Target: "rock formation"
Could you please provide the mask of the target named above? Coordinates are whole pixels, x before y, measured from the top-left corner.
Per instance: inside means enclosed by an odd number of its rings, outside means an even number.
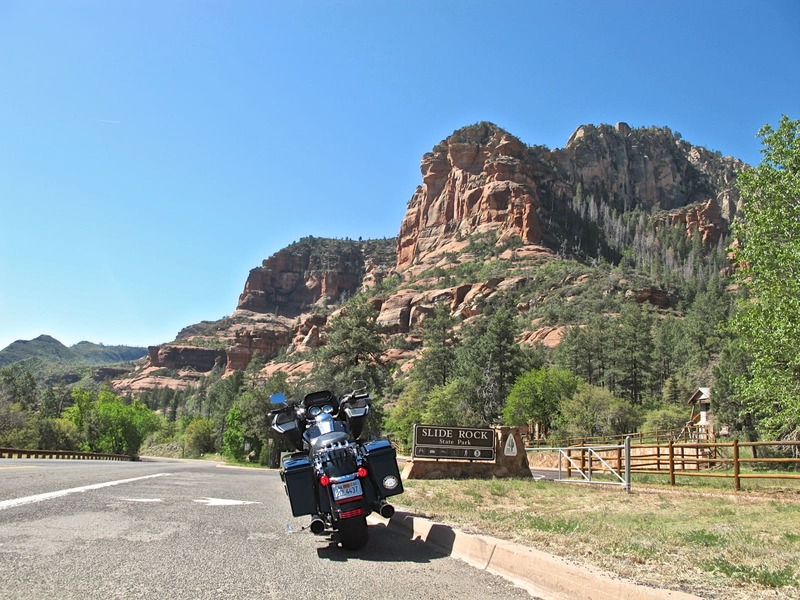
[[[491,233],[498,244],[516,236],[524,246],[543,245],[555,250],[567,235],[564,214],[572,210],[576,195],[594,202],[594,210],[604,205],[618,212],[639,208],[649,213],[676,210],[673,219],[685,218],[688,230],[700,230],[708,242],[715,243],[735,215],[738,201],[734,174],[744,166],[739,160],[723,157],[688,143],[665,127],[632,129],[625,124],[578,127],[563,149],[551,151],[539,146],[528,147],[509,133],[490,123],[481,123],[456,131],[421,159],[422,183],[410,199],[398,238],[397,270],[415,272],[440,260],[444,254],[462,251],[471,236]],[[683,207],[696,205],[696,209],[682,212]]]
[[[691,145],[667,128],[632,128],[625,124],[578,127],[561,150],[527,145],[497,126],[484,122],[457,130],[421,158],[422,182],[410,199],[397,239],[357,241],[307,237],[272,255],[250,271],[236,308],[229,318],[186,327],[171,344],[150,348],[146,365],[127,382],[119,382],[119,388],[140,389],[156,386],[180,387],[217,367],[243,370],[258,352],[268,361],[283,351],[304,352],[324,344],[327,317],[342,301],[359,291],[369,291],[379,313],[378,322],[390,336],[405,336],[404,346],[418,345],[418,326],[442,302],[463,321],[480,314],[496,295],[512,293],[534,280],[537,265],[569,254],[598,259],[603,239],[583,244],[581,235],[634,209],[652,226],[684,227],[688,237],[698,232],[704,245],[716,245],[728,231],[740,201],[735,186],[736,172],[746,166],[740,161]],[[448,279],[447,271],[484,257],[475,248],[491,246],[491,260],[516,265],[514,276],[500,268],[480,280]],[[608,283],[607,291],[663,308],[673,306],[675,300],[665,289],[620,280]],[[557,346],[564,332],[563,326],[539,324],[534,318],[519,343]],[[543,297],[515,299],[519,313],[529,312]],[[413,360],[413,350],[387,350],[387,359]],[[295,360],[282,368],[296,372],[308,371],[309,362]],[[583,281],[579,273],[575,280],[565,279],[556,288],[578,287]],[[391,292],[379,293],[388,277],[395,282]]]

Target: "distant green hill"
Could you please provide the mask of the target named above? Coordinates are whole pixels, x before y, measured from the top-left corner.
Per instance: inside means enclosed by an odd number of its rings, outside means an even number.
[[[81,379],[76,374],[91,368],[128,362],[137,360],[147,355],[147,348],[124,346],[109,346],[83,341],[68,347],[49,335],[41,335],[33,340],[17,340],[0,351],[0,368],[19,363],[40,380],[45,380],[53,378],[67,381]]]

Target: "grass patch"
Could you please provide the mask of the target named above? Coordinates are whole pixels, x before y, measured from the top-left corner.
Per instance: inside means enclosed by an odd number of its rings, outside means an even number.
[[[688,543],[706,547],[718,547],[727,545],[727,541],[723,536],[704,530],[698,530],[687,533],[686,540]]]
[[[740,493],[710,489],[684,491],[666,486],[627,494],[621,489],[602,486],[568,485],[528,480],[411,480],[404,482],[406,492],[396,501],[413,512],[462,528],[530,545],[565,557],[576,558],[646,584],[692,592],[704,598],[720,599],[796,598],[798,581],[795,570],[800,561],[800,496],[795,492]]]
[[[787,566],[779,570],[772,570],[762,564],[754,567],[735,564],[724,558],[715,558],[701,563],[705,570],[723,574],[724,576],[770,588],[777,588],[793,586],[797,583],[793,569]]]

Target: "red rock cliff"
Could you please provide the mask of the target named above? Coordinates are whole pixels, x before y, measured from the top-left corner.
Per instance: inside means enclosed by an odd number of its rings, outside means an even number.
[[[606,205],[619,213],[638,207],[649,213],[661,210],[669,211],[696,204],[705,206],[684,215],[691,228],[711,232],[709,239],[726,230],[736,211],[739,196],[734,186],[736,170],[743,168],[743,163],[691,145],[666,128],[632,129],[625,124],[578,127],[563,149],[552,151],[542,147],[528,147],[515,137],[490,123],[480,123],[457,131],[424,156],[421,164],[422,182],[410,200],[399,233],[397,251],[397,269],[404,270],[427,263],[449,251],[457,251],[466,244],[463,240],[475,234],[495,233],[498,244],[511,237],[517,237],[525,244],[542,244],[555,249],[569,232],[558,228],[578,191],[601,207]]]

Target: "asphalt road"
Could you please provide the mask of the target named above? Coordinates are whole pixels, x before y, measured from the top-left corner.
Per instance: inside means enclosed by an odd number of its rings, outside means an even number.
[[[222,467],[203,461],[152,460],[135,463],[83,461],[0,459],[0,596],[6,600],[49,599],[73,600],[150,598],[157,599],[293,599],[345,598],[356,599],[419,598],[423,599],[528,598],[528,593],[503,579],[443,555],[421,541],[406,539],[382,526],[371,526],[369,546],[355,553],[340,549],[332,539],[301,531],[308,518],[293,518],[277,471]]]

